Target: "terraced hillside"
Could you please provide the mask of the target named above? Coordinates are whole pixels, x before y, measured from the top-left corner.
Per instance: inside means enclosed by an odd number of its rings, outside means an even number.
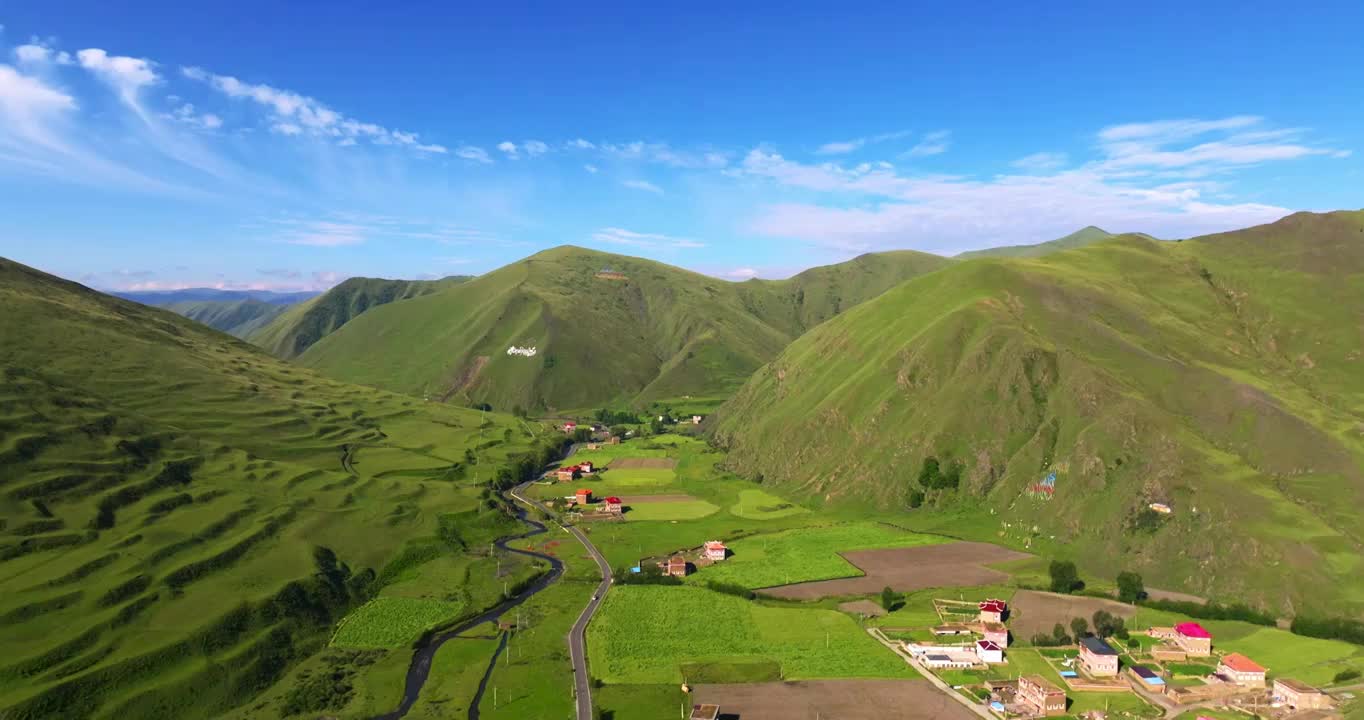
[[[97,293],[9,261],[0,264],[0,515],[0,718],[211,717],[247,701],[325,645],[336,619],[389,583],[408,582],[413,566],[480,547],[510,521],[481,498],[477,483],[509,455],[531,445],[536,430],[507,416],[487,415],[327,380],[177,315]],[[438,600],[460,600],[463,586],[458,577],[439,588]],[[404,668],[409,653],[398,650],[392,661]]]
[[[322,338],[340,328],[352,319],[373,308],[399,300],[422,296],[461,283],[469,278],[462,276],[452,276],[434,281],[410,280],[396,280],[357,277],[346,280],[321,295],[295,305],[271,318],[269,322],[254,328],[243,337],[281,358],[289,359],[297,357]]]
[[[1038,259],[966,261],[908,282],[804,334],[752,378],[713,419],[715,438],[730,449],[730,466],[752,477],[823,500],[902,508],[916,525],[1076,558],[1093,573],[1140,570],[1151,584],[1291,611],[1364,614],[1364,535],[1360,509],[1364,507],[1364,212],[1294,215],[1270,225],[1169,244],[1132,236]],[[1052,472],[1056,478],[1052,500],[1039,485]],[[938,459],[938,471],[922,472],[928,457]],[[1170,506],[1169,516],[1148,508],[1151,502]]]
[[[545,251],[472,280],[421,297],[373,309],[317,342],[299,357],[300,362],[335,378],[462,404],[488,402],[497,409],[582,407],[613,400],[627,401],[731,391],[807,327],[912,276],[938,268],[950,261],[917,253],[893,253],[811,271],[788,281],[731,283],[655,262],[567,246]],[[536,348],[533,356],[507,353],[512,348]]]

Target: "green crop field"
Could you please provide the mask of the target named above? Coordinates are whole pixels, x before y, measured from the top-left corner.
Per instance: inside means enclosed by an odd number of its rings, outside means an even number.
[[[808,509],[784,500],[764,491],[755,489],[747,489],[739,491],[739,501],[730,508],[730,512],[740,517],[762,520],[780,518],[809,512]]]
[[[651,502],[628,505],[625,517],[627,521],[658,521],[691,520],[705,517],[719,511],[719,507],[703,500],[694,500],[674,502]]]
[[[738,584],[750,588],[763,588],[793,583],[858,576],[861,572],[837,554],[844,551],[917,546],[944,542],[941,537],[913,533],[879,523],[862,522],[812,527],[743,538],[729,544],[732,554],[726,561],[703,569],[693,576],[697,581],[720,581]]]
[[[365,649],[374,648],[395,648],[409,644],[424,630],[455,617],[462,606],[455,602],[394,597],[381,597],[370,601],[348,614],[340,623],[331,641],[333,646]]]
[[[593,674],[608,683],[673,684],[683,681],[681,666],[688,663],[779,662],[783,679],[842,678],[912,678],[913,672],[901,659],[867,635],[848,616],[829,610],[772,607],[695,587],[643,586],[617,586],[610,591],[589,629],[588,648]]]
[[[616,470],[610,469],[602,475],[605,481],[617,486],[627,487],[664,485],[672,483],[676,478],[675,470],[667,469],[629,468]]]

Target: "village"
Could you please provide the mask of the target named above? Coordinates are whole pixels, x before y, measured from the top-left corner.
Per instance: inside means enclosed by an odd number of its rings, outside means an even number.
[[[1005,595],[984,594],[977,597],[932,597],[934,623],[900,627],[865,598],[884,578],[899,577],[919,566],[929,583],[969,590],[972,562],[960,563],[948,551],[961,543],[922,548],[923,560],[907,549],[872,550],[898,557],[888,576],[855,553],[846,555],[868,578],[854,589],[852,579],[801,583],[798,578],[772,576],[774,588],[751,576],[755,552],[765,557],[770,540],[758,551],[748,533],[686,533],[689,522],[723,510],[675,484],[676,458],[647,450],[654,444],[600,424],[569,422],[560,429],[577,441],[569,461],[543,474],[538,493],[562,522],[591,533],[619,558],[623,550],[609,543],[628,527],[658,527],[653,523],[667,522],[673,550],[638,553],[616,572],[611,585],[681,584],[705,590],[737,576],[751,601],[769,596],[801,601],[832,597],[840,610],[857,618],[860,629],[920,676],[947,705],[982,718],[1076,717],[1092,720],[1170,717],[1216,720],[1232,716],[1301,720],[1339,718],[1337,697],[1290,674],[1278,673],[1251,653],[1222,648],[1207,627],[1194,619],[1129,628],[1081,598],[1054,613],[1058,630],[1066,621],[1076,630],[1063,641],[1042,643],[1032,635],[1039,620],[1033,607],[1021,640],[1011,628],[1018,613]],[[685,719],[769,717],[749,710],[755,701],[741,694],[744,686],[706,685],[693,689],[684,671]],[[748,510],[736,505],[730,513],[769,512],[776,516],[798,510],[780,502]],[[698,425],[704,418],[696,414],[673,422],[678,425]],[[792,556],[782,561],[803,565],[815,559]],[[590,649],[595,663],[605,652],[599,643]],[[734,563],[733,571],[715,575],[713,568]],[[844,554],[839,547],[820,547],[816,552]],[[683,510],[694,505],[706,506],[694,515]]]

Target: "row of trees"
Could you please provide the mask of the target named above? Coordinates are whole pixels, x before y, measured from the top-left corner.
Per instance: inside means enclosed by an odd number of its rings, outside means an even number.
[[[1075,644],[1081,638],[1091,636],[1103,638],[1114,638],[1129,641],[1129,645],[1134,641],[1125,625],[1125,619],[1100,609],[1092,615],[1092,629],[1089,621],[1082,617],[1073,618],[1070,623],[1071,634],[1068,634],[1064,625],[1057,623],[1054,627],[1051,634],[1039,633],[1032,637],[1031,641],[1034,646],[1045,647]]]

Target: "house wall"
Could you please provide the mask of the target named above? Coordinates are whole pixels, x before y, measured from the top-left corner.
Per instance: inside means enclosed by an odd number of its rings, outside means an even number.
[[[1080,655],[1082,665],[1092,676],[1109,676],[1116,675],[1119,670],[1118,656],[1092,654],[1082,647]]]

